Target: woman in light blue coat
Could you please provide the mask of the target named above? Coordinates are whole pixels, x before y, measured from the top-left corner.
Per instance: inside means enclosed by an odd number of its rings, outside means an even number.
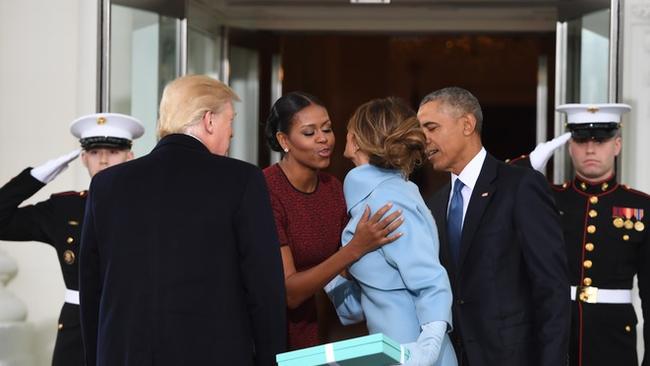
[[[409,349],[411,356],[405,365],[430,366],[456,366],[457,362],[448,334],[451,329],[451,314],[452,296],[448,276],[438,259],[439,243],[434,220],[423,200],[416,185],[407,180],[416,165],[424,160],[425,138],[413,111],[397,98],[373,100],[359,107],[348,123],[347,143],[344,154],[357,166],[349,172],[344,181],[345,201],[351,218],[342,235],[342,243],[349,242],[366,206],[375,211],[387,201],[393,202],[395,209],[401,210],[404,222],[400,230],[405,234],[393,243],[368,253],[349,268],[350,280],[338,276],[326,288],[343,323],[348,324],[365,319],[370,333],[382,333],[403,344]]]

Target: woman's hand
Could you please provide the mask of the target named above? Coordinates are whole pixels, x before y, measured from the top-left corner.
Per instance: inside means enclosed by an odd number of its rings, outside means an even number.
[[[356,227],[354,236],[346,246],[350,248],[357,259],[369,252],[394,241],[403,235],[403,233],[398,233],[388,236],[396,230],[402,224],[404,220],[401,216],[402,211],[398,210],[385,217],[383,216],[392,208],[392,203],[387,203],[378,210],[375,214],[370,217],[370,209],[367,205],[363,214]]]

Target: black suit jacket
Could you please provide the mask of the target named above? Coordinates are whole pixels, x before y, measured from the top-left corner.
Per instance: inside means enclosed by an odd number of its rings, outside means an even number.
[[[472,193],[464,221],[458,265],[452,263],[447,242],[446,227],[447,208],[450,194],[450,183],[443,188],[428,201],[436,220],[441,242],[440,257],[449,274],[454,296],[454,334],[456,350],[460,358],[466,356],[469,365],[520,366],[540,365],[551,366],[566,365],[570,316],[566,257],[559,218],[548,185],[542,175],[534,171],[503,164],[488,154]]]
[[[267,190],[262,172],[255,166],[230,158],[213,155],[197,140],[187,135],[171,135],[162,139],[149,155],[108,169],[96,175],[91,184],[82,236],[80,259],[80,292],[82,329],[87,365],[275,365],[275,354],[286,349],[285,291],[279,245]]]

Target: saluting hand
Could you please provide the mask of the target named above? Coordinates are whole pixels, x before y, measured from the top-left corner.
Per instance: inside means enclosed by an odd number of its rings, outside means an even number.
[[[81,152],[81,149],[76,149],[71,152],[54,159],[48,161],[34,168],[30,172],[33,177],[38,180],[45,184],[49,183],[53,180],[62,172],[68,167],[68,164],[79,156]]]
[[[534,169],[544,174],[545,167],[548,161],[555,151],[566,143],[571,137],[571,133],[567,132],[549,141],[538,144],[534,150],[530,153],[529,157],[531,165]]]

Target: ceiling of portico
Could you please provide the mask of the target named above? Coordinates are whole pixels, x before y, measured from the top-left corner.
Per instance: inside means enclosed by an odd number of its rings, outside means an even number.
[[[391,0],[390,4],[351,4],[349,0],[112,0],[133,7],[151,8],[156,7],[167,9],[189,9],[189,16],[193,24],[202,28],[212,28],[216,24],[247,29],[282,31],[296,31],[391,32],[431,32],[484,31],[507,32],[553,31],[557,20],[572,17],[591,10],[608,8],[610,0]],[[178,6],[184,2],[190,6]]]

